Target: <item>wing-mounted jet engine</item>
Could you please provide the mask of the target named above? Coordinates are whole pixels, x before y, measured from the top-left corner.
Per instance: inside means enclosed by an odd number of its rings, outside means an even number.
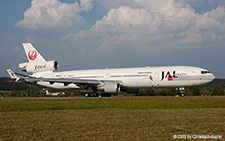
[[[117,82],[104,82],[99,88],[99,90],[102,90],[106,93],[119,93],[120,91],[120,84]]]

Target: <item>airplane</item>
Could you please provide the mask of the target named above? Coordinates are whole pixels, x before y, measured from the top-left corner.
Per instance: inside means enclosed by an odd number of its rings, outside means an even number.
[[[61,93],[51,93],[46,89],[42,89],[46,91],[46,95],[53,96],[57,96]],[[66,94],[64,92],[61,94]]]
[[[89,92],[84,96],[92,96],[97,94],[97,91],[104,91],[98,96],[111,96],[112,93],[118,93],[121,91],[129,93],[135,93],[139,91],[139,89],[156,88],[179,88],[183,95],[184,88],[187,87],[200,85],[211,82],[215,79],[214,75],[206,69],[198,67],[188,66],[170,66],[152,67],[148,66],[144,67],[128,68],[99,69],[83,70],[74,70],[70,71],[52,72],[59,68],[59,65],[57,61],[46,61],[41,55],[33,46],[31,43],[23,43],[23,45],[27,58],[29,62],[21,63],[19,64],[19,68],[23,71],[28,73],[32,73],[32,75],[27,75],[19,73],[13,72],[9,69],[7,70],[9,73],[12,79],[20,79],[15,75],[20,75],[27,81],[33,82],[43,86],[58,89],[73,89],[86,90]]]

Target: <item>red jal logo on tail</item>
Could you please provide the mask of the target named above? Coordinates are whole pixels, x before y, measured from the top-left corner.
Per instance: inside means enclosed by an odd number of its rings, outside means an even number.
[[[34,50],[30,50],[28,53],[28,58],[31,60],[35,60],[37,56],[37,52]]]

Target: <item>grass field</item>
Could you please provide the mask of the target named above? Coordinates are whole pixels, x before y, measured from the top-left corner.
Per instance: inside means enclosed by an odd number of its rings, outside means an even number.
[[[130,97],[128,98],[104,98],[82,99],[20,99],[15,100],[11,99],[7,100],[0,100],[0,140],[82,140],[173,140],[173,135],[222,135],[222,140],[225,140],[225,97],[187,97],[183,98],[167,97]]]

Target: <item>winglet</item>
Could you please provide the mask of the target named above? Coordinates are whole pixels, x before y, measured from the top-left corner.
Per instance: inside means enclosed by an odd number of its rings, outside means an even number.
[[[10,69],[7,69],[8,74],[10,75],[11,79],[16,79],[16,81],[19,81],[20,78]]]

